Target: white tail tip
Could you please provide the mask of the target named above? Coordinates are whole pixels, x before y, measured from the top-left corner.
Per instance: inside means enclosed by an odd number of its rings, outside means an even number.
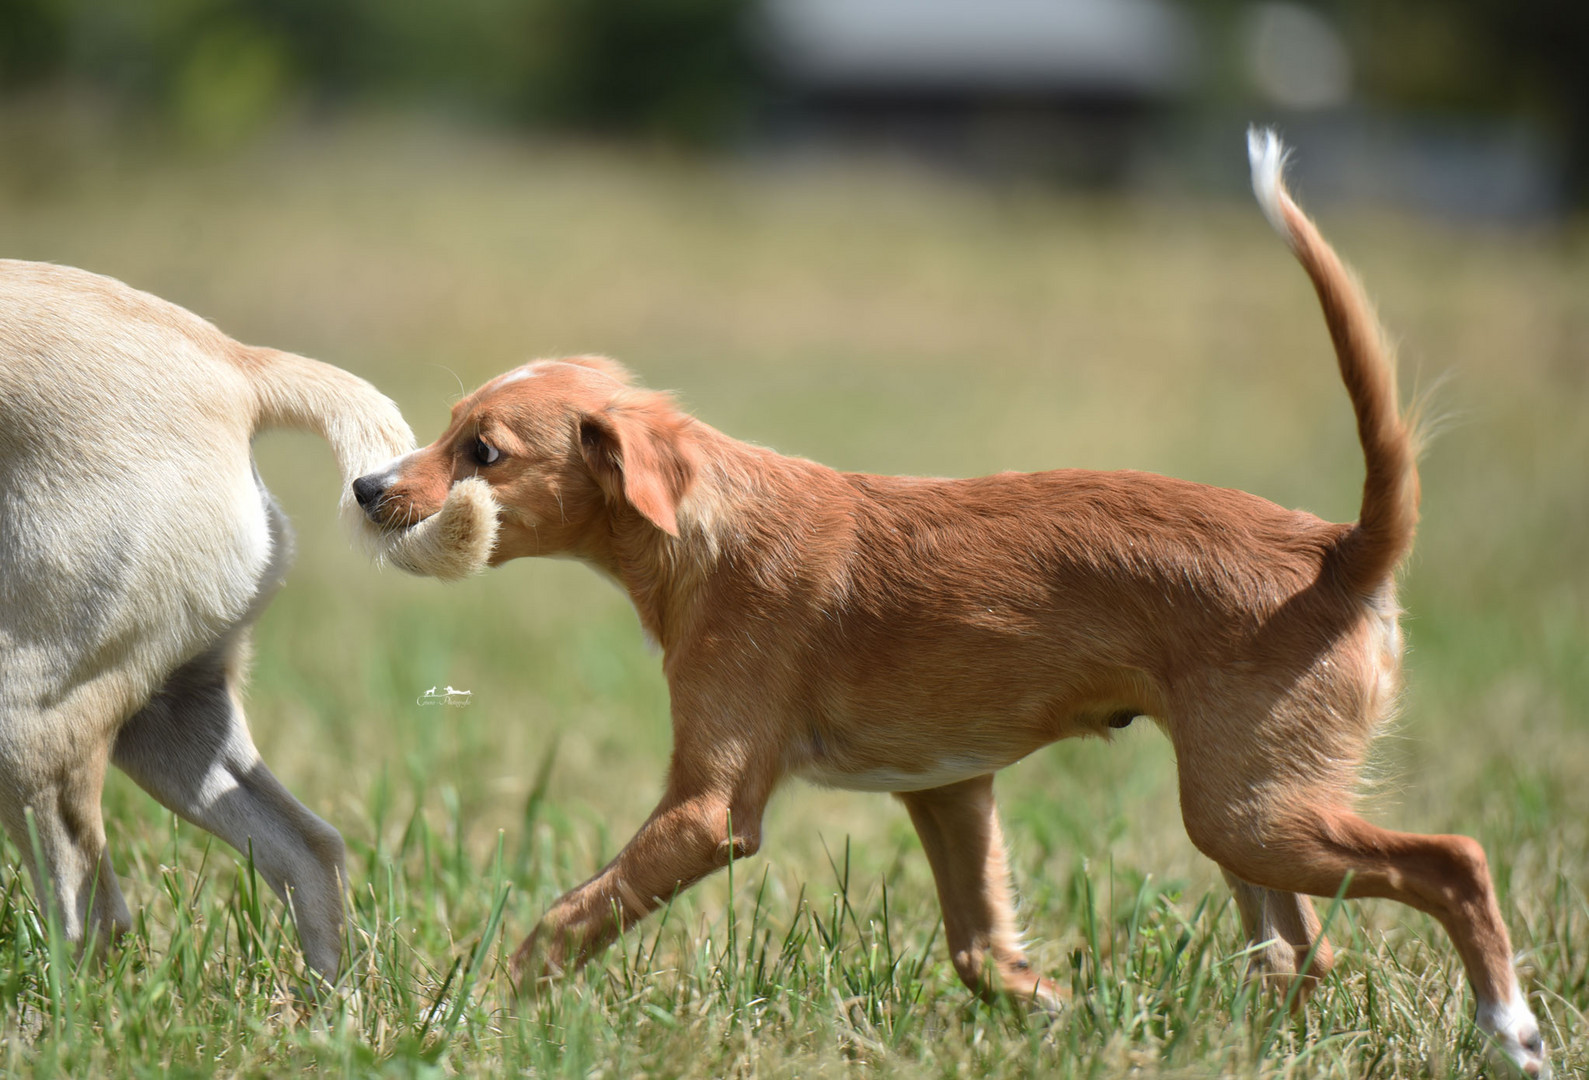
[[[391,563],[412,574],[453,581],[481,572],[487,567],[495,546],[498,528],[498,505],[485,481],[477,477],[468,477],[454,484],[440,508],[435,514],[400,532],[383,531],[368,525],[364,532],[378,560]]]
[[[1261,209],[1273,228],[1290,245],[1294,243],[1282,211],[1282,200],[1285,196],[1282,175],[1289,153],[1274,130],[1255,126],[1248,129],[1248,148],[1253,190]]]

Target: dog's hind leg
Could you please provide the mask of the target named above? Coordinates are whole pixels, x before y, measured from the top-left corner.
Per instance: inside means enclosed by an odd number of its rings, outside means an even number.
[[[101,817],[101,796],[106,765],[104,748],[65,748],[43,760],[37,748],[16,761],[7,756],[0,760],[0,787],[7,795],[0,803],[0,816],[29,869],[40,904],[49,903],[67,940],[102,948],[131,927],[130,916],[112,867]]]
[[[911,816],[934,874],[943,914],[948,947],[956,970],[969,988],[988,997],[1001,993],[1054,1009],[1062,999],[1055,985],[1032,970],[1021,947],[1010,892],[1006,856],[993,793],[993,776],[989,774],[938,788],[896,794]]]
[[[1333,966],[1333,951],[1328,940],[1321,933],[1320,922],[1311,900],[1297,893],[1277,891],[1250,884],[1226,869],[1222,868],[1237,903],[1249,947],[1254,950],[1249,956],[1249,972],[1256,977],[1275,980],[1274,984],[1283,994],[1290,991],[1294,978],[1300,977],[1292,1007],[1299,1010]]]
[[[1255,741],[1201,738],[1195,723],[1178,722],[1173,731],[1178,756],[1183,818],[1194,845],[1241,880],[1277,893],[1389,898],[1430,914],[1446,928],[1463,962],[1476,999],[1477,1021],[1513,1063],[1530,1076],[1548,1075],[1539,1028],[1521,992],[1484,852],[1477,842],[1465,836],[1398,833],[1375,826],[1353,813],[1339,771],[1343,758],[1353,757],[1350,744],[1329,742],[1320,724],[1276,712],[1262,722],[1312,731],[1314,745],[1294,739],[1287,754],[1266,754]]]
[[[258,872],[292,910],[308,966],[330,980],[339,969],[346,883],[343,842],[337,831],[298,802],[272,774],[256,751],[236,696],[234,671],[246,646],[235,637],[179,669],[147,706],[124,726],[114,746],[113,762],[162,804],[251,857]]]

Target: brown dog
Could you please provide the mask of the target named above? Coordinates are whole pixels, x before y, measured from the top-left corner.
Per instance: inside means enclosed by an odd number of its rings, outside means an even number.
[[[1339,526],[1250,495],[1147,474],[1066,470],[955,481],[846,474],[737,441],[678,411],[666,395],[637,388],[619,365],[596,357],[532,363],[490,382],[459,403],[439,440],[354,483],[359,503],[400,542],[410,522],[455,516],[459,487],[478,509],[482,482],[497,502],[496,520],[460,530],[475,540],[496,530],[491,566],[522,556],[574,555],[621,583],[664,653],[676,742],[664,797],[650,818],[604,871],[560,899],[512,958],[521,985],[576,965],[685,886],[758,849],[762,811],[775,787],[790,774],[832,786],[894,793],[910,811],[936,878],[953,962],[967,985],[1052,1003],[1057,990],[1025,961],[1014,924],[992,774],[1057,738],[1105,734],[1142,714],[1168,732],[1177,753],[1184,822],[1195,845],[1224,868],[1263,968],[1307,992],[1332,965],[1309,894],[1390,897],[1435,915],[1455,940],[1476,995],[1479,1025],[1530,1075],[1548,1073],[1537,1024],[1520,991],[1483,851],[1471,838],[1390,833],[1353,813],[1352,792],[1368,741],[1395,698],[1400,647],[1393,574],[1412,544],[1418,498],[1414,440],[1398,410],[1394,374],[1370,306],[1338,258],[1281,187],[1282,150],[1273,136],[1254,134],[1250,145],[1259,200],[1316,285],[1357,419],[1368,472],[1359,523]]]

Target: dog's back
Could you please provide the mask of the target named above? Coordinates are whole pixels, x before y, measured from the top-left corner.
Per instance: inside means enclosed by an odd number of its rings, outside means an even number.
[[[244,617],[267,582],[271,562],[285,555],[272,529],[270,504],[252,469],[249,443],[258,429],[294,419],[261,405],[276,388],[260,375],[291,364],[286,382],[315,390],[317,377],[345,399],[325,403],[323,427],[356,430],[368,445],[362,454],[340,454],[349,476],[404,445],[407,432],[394,407],[362,382],[327,365],[247,348],[182,308],[98,275],[60,266],[0,261],[0,557],[0,699],[8,711],[28,708],[30,697],[65,694],[92,673],[98,694],[123,712],[153,691],[168,672]]]

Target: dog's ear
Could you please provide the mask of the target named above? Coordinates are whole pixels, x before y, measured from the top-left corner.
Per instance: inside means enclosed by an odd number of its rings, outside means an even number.
[[[695,473],[681,440],[685,419],[661,401],[645,401],[633,404],[619,403],[581,417],[578,432],[582,456],[609,500],[626,502],[653,524],[670,535],[678,537],[677,508]]]

